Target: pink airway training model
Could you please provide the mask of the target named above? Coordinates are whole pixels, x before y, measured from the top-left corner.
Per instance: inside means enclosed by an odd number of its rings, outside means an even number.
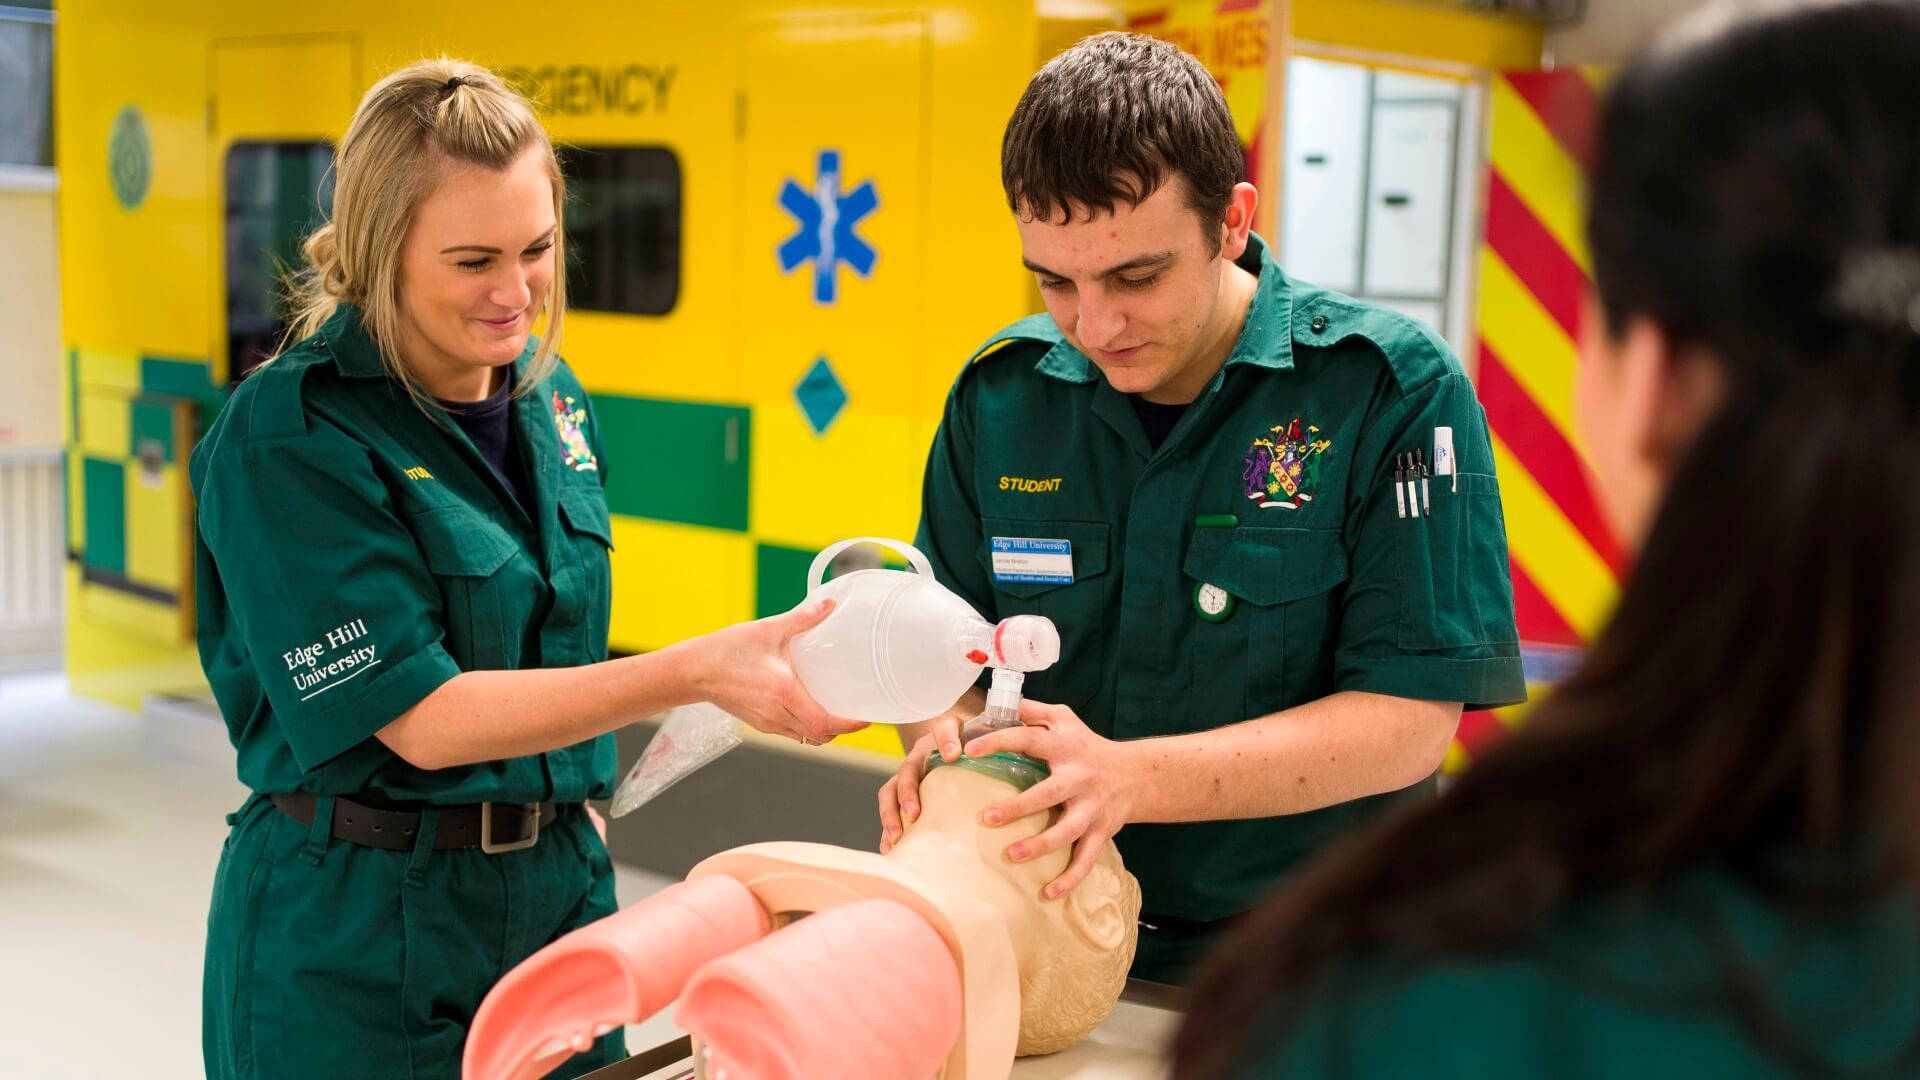
[[[490,991],[476,1015],[463,1054],[463,1076],[470,1080],[523,1080],[543,1076],[608,1029],[646,1019],[670,1004],[700,965],[768,935],[770,922],[763,908],[741,881],[716,875],[676,884],[550,944],[514,968]]]
[[[703,1043],[710,1054],[708,1074],[769,1080],[917,1080],[938,1074],[960,1032],[961,982],[951,951],[923,917],[891,899],[868,899],[819,911],[740,950],[707,962],[688,981],[674,1020]]]

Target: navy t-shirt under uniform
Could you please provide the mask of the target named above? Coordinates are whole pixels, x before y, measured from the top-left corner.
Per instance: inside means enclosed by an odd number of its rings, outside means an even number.
[[[1151,402],[1138,395],[1128,395],[1152,448],[1157,451],[1172,431],[1189,407],[1189,403],[1166,404]]]
[[[495,473],[524,508],[529,504],[519,465],[519,451],[513,436],[512,394],[514,382],[510,369],[498,389],[482,401],[469,403],[441,401],[448,414],[468,436]]]

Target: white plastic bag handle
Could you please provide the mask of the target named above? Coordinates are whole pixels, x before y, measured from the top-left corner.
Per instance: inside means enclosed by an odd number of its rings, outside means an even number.
[[[930,561],[924,554],[912,545],[899,540],[877,537],[857,537],[838,542],[821,551],[812,562],[807,576],[809,597],[824,584],[823,574],[835,557],[850,547],[860,544],[873,544],[888,548],[905,556],[916,571],[930,579],[934,576]]]

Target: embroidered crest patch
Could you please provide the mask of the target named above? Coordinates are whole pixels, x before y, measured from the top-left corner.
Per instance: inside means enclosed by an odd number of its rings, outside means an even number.
[[[581,427],[587,416],[585,408],[575,408],[575,399],[568,397],[563,400],[556,390],[552,398],[555,424],[566,461],[575,471],[597,471],[597,461]]]
[[[1313,499],[1319,472],[1319,456],[1332,446],[1331,440],[1319,438],[1320,429],[1295,418],[1290,424],[1271,427],[1267,434],[1254,440],[1247,455],[1243,476],[1246,496],[1263,508],[1276,507],[1294,509]]]

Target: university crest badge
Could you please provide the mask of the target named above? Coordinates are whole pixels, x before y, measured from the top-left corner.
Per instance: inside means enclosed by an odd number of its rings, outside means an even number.
[[[1248,452],[1243,473],[1246,496],[1261,508],[1277,507],[1295,509],[1314,498],[1319,474],[1319,456],[1332,446],[1331,440],[1319,438],[1320,429],[1295,418],[1290,424],[1273,426],[1265,435],[1255,439]]]
[[[597,471],[597,461],[581,427],[587,416],[585,408],[575,408],[575,399],[568,397],[563,400],[556,390],[552,397],[555,424],[566,462],[574,471]]]

